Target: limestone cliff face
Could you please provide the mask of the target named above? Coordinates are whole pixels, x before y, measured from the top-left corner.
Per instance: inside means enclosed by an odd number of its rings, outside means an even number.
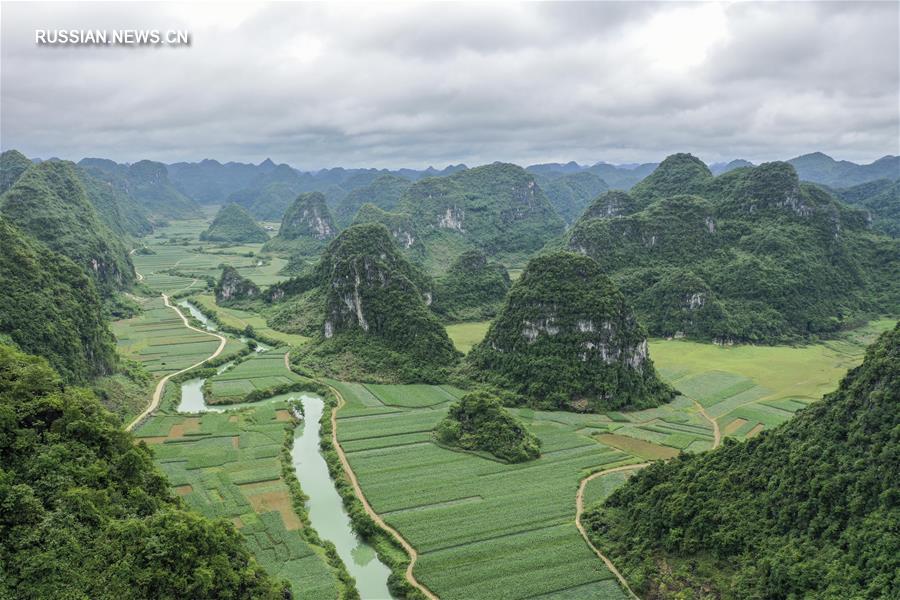
[[[337,230],[327,207],[325,197],[321,192],[301,193],[293,204],[286,212],[283,218],[278,236],[285,240],[293,240],[299,238],[310,238],[321,241],[331,240],[336,236]]]
[[[474,366],[496,376],[497,381],[508,385],[536,403],[565,409],[588,410],[655,406],[672,398],[670,389],[659,381],[649,356],[646,336],[625,299],[609,278],[603,275],[594,259],[566,252],[534,258],[510,291],[506,304],[490,328],[484,341],[471,352],[470,359]]]
[[[223,270],[222,274],[215,288],[215,293],[217,304],[224,305],[232,304],[239,301],[253,299],[260,296],[260,290],[256,284],[250,280],[241,276],[237,270],[231,266],[226,266]]]

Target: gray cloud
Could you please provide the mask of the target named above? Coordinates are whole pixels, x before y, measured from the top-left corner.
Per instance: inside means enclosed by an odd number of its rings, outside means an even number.
[[[900,152],[900,8],[897,3],[710,3],[326,4],[215,5],[211,4],[5,3],[2,7],[0,144],[37,157],[106,156],[120,160],[260,160],[268,156],[306,169],[333,166],[421,167],[455,162],[652,161],[676,151],[690,151],[709,161],[743,157],[757,162],[820,150],[841,158],[864,161]],[[96,28],[191,29],[194,43],[190,48],[47,48],[34,45],[35,28]]]

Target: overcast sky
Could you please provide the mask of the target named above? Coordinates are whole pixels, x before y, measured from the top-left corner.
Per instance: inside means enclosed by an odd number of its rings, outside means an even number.
[[[355,4],[79,4],[2,3],[2,52],[0,144],[34,157],[106,157],[129,162],[145,158],[169,162],[207,158],[258,162],[267,156],[305,170],[332,166],[421,167],[462,162],[472,165],[500,160],[525,164],[554,161],[650,162],[677,151],[689,151],[709,162],[742,158],[758,161],[789,158],[812,150],[863,163],[900,151],[900,3],[701,3]],[[152,48],[36,46],[34,29],[189,29],[192,46]]]

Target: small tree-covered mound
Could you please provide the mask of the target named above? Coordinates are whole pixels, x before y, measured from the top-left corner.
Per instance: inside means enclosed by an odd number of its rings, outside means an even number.
[[[200,234],[200,240],[219,242],[242,243],[256,243],[268,241],[269,237],[265,230],[239,205],[231,203],[220,209],[209,228]]]
[[[254,282],[242,276],[234,267],[228,265],[223,268],[221,276],[215,287],[215,295],[217,304],[224,306],[246,300],[251,300],[260,297],[260,289]]]
[[[0,338],[5,337],[27,352],[45,357],[67,382],[86,383],[96,377],[112,373],[116,364],[115,341],[104,319],[101,302],[94,283],[79,266],[66,257],[50,250],[44,244],[24,236],[0,214]]]
[[[185,510],[182,502],[171,495],[166,479],[153,463],[151,451],[123,430],[117,418],[103,408],[94,395],[82,388],[66,388],[42,358],[28,356],[0,343],[0,563],[0,597],[29,599],[64,598],[132,599],[143,598],[284,598],[284,586],[274,583],[243,545],[241,535],[225,520],[212,521]]]
[[[658,462],[638,472],[602,504],[588,509],[583,521],[597,546],[605,551],[643,598],[896,598],[900,568],[898,481],[900,472],[900,324],[869,348],[863,365],[849,372],[836,391],[801,411],[785,424],[740,444],[727,438],[723,447],[703,454],[683,454],[670,462]]]
[[[542,407],[589,411],[654,407],[673,398],[673,391],[658,379],[648,351],[646,336],[622,294],[591,258],[567,252],[559,252],[532,259],[519,279],[513,285],[498,317],[492,322],[484,340],[473,348],[468,357],[478,377],[513,390],[534,404]]]
[[[72,163],[61,161],[47,161],[27,169],[0,199],[0,213],[22,232],[39,240],[55,251],[68,257],[81,267],[96,283],[101,294],[108,296],[116,290],[130,286],[135,278],[133,265],[124,244],[100,219],[95,209],[89,201]]]
[[[320,192],[301,193],[284,214],[278,234],[266,243],[265,250],[286,251],[292,251],[302,254],[315,254],[337,235],[337,231],[326,203],[326,197]]]
[[[496,263],[489,263],[485,255],[478,250],[470,250],[460,255],[451,266],[446,275],[436,281],[435,290],[434,311],[450,321],[480,320],[491,318],[497,314],[511,284],[507,270],[504,266]]]
[[[429,280],[401,254],[384,226],[376,224],[351,226],[329,244],[316,267],[308,273],[273,287],[268,294],[271,300],[288,301],[287,309],[296,303],[309,315],[323,315],[318,328],[320,344],[311,344],[298,354],[300,363],[336,376],[378,380],[413,381],[437,381],[444,370],[457,362],[458,355],[444,329],[425,304],[431,297]]]
[[[698,186],[702,186],[713,177],[707,165],[699,159],[688,153],[679,153],[667,157],[651,174],[635,185],[630,191],[631,197],[637,200],[641,206],[645,206],[654,200],[680,194],[694,193]]]
[[[497,397],[482,391],[467,394],[451,406],[447,415],[438,425],[435,431],[436,438],[442,443],[474,451],[485,451],[507,462],[522,462],[540,457],[540,440],[535,436],[515,417],[504,408]]]

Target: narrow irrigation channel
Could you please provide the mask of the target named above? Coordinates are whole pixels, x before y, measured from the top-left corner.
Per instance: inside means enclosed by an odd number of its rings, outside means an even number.
[[[292,459],[296,475],[304,492],[308,497],[309,518],[312,525],[322,538],[333,543],[340,557],[355,580],[362,600],[388,600],[392,597],[386,584],[391,570],[379,560],[373,548],[360,539],[353,531],[350,520],[328,471],[327,465],[319,449],[321,431],[319,420],[324,409],[324,403],[321,398],[305,394],[283,394],[260,402],[299,399],[303,406],[304,417],[295,430]],[[197,378],[182,383],[178,412],[188,413],[219,412],[257,407],[261,402],[236,404],[219,407],[211,407],[206,404],[202,390],[205,379]],[[219,372],[226,370],[232,363],[228,363],[219,367]]]

